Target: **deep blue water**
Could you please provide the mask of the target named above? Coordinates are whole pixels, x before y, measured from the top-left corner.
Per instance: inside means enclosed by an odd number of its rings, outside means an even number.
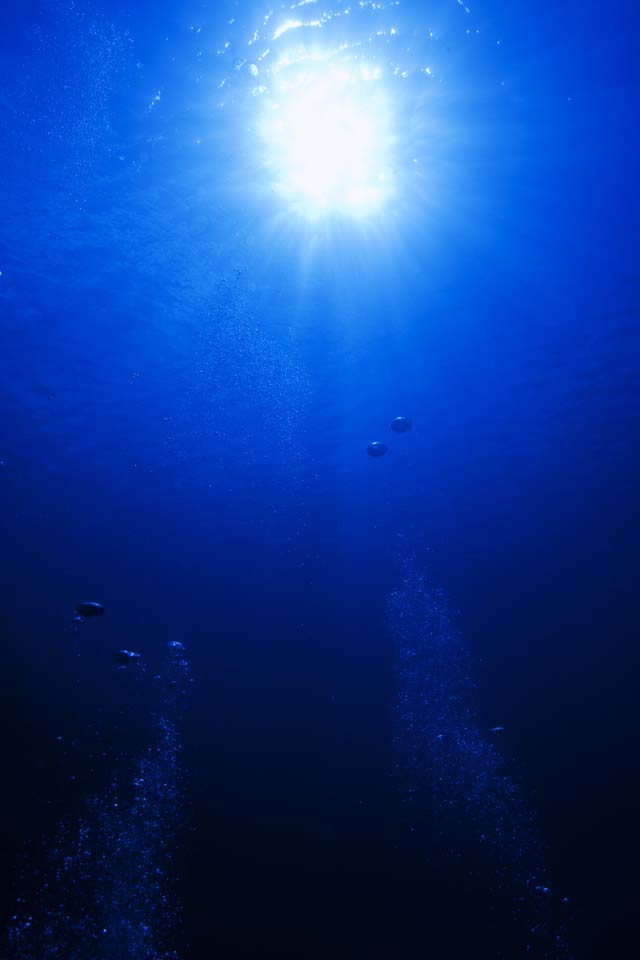
[[[328,4],[195,3],[57,2],[5,3],[1,16],[0,444],[3,563],[0,610],[3,638],[3,921],[20,960],[237,957],[356,958],[619,958],[634,956],[638,892],[638,486],[639,384],[638,13],[635,5],[458,3]],[[279,193],[259,124],[292,36],[345,62],[380,66],[393,120],[393,197],[362,221],[339,213],[308,220]],[[167,687],[166,642],[185,644],[190,673]],[[104,603],[106,615],[77,625],[73,607],[84,599]],[[275,24],[318,16],[323,26],[297,28],[273,41]],[[122,647],[140,653],[143,664],[119,670],[111,654]],[[406,435],[389,430],[398,414],[414,421]],[[384,458],[366,456],[373,439],[390,447]]]

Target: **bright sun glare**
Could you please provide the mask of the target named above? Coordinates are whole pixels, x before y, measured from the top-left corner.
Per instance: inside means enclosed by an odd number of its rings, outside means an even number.
[[[274,185],[293,207],[312,218],[328,214],[343,214],[362,217],[379,210],[394,190],[391,163],[391,127],[389,110],[378,71],[332,67],[319,64],[305,67],[292,77],[277,78],[264,117],[262,130],[267,150],[267,160],[274,172]]]

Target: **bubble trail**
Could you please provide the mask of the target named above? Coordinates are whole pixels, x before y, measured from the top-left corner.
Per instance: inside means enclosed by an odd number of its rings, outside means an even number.
[[[87,799],[84,812],[75,823],[62,822],[48,851],[32,904],[20,899],[8,932],[8,956],[14,960],[165,960],[179,960],[174,942],[182,920],[174,865],[179,829],[183,822],[183,777],[180,760],[180,722],[190,670],[182,645],[168,645],[166,675],[173,684],[164,695],[161,713],[157,716],[155,742],[133,761],[125,778],[113,777],[104,795]]]
[[[406,561],[402,585],[390,594],[387,605],[387,624],[393,643],[395,681],[394,726],[395,772],[402,786],[404,803],[412,823],[427,820],[430,825],[431,859],[459,866],[473,875],[474,888],[483,890],[490,903],[514,925],[522,954],[537,960],[571,960],[564,920],[556,915],[565,909],[566,899],[558,902],[550,883],[534,814],[523,798],[523,791],[508,774],[496,746],[481,733],[470,702],[473,685],[470,675],[471,658],[454,626],[444,592]]]

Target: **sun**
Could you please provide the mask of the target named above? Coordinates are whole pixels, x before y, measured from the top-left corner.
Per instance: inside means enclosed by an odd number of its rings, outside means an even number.
[[[309,218],[337,215],[366,217],[380,210],[394,193],[394,181],[392,166],[392,132],[391,113],[379,70],[331,66],[321,63],[303,67],[276,79],[269,96],[265,98],[261,130],[266,162],[272,176],[272,186],[290,206]]]

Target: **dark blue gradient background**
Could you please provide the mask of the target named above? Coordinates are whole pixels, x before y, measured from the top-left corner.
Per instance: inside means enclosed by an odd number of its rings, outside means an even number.
[[[0,15],[0,461],[3,573],[0,581],[4,914],[12,914],[21,854],[38,862],[38,842],[107,782],[113,765],[145,748],[155,699],[149,683],[114,670],[110,651],[124,646],[141,652],[152,667],[170,638],[187,643],[195,681],[184,731],[191,831],[180,854],[186,957],[433,958],[520,956],[503,948],[472,889],[429,866],[427,837],[405,837],[391,771],[392,648],[384,620],[386,596],[400,582],[402,558],[410,555],[446,590],[476,664],[475,704],[481,730],[504,725],[502,747],[539,821],[556,887],[571,898],[576,958],[631,957],[637,929],[638,692],[639,244],[637,5],[576,2],[510,5],[478,0],[468,15],[457,3],[402,3],[396,17],[403,37],[435,26],[434,87],[398,101],[398,137],[411,129],[425,174],[405,181],[397,203],[364,228],[343,224],[318,236],[289,217],[270,188],[254,128],[257,101],[238,85],[222,109],[217,85],[238,45],[265,13],[257,4],[95,2],[5,4]],[[108,614],[72,633],[71,610],[80,599],[100,599]],[[412,432],[395,437],[388,425],[399,413],[413,418]],[[389,443],[389,454],[375,461],[365,455],[373,438]],[[228,59],[216,54],[237,18]]]

